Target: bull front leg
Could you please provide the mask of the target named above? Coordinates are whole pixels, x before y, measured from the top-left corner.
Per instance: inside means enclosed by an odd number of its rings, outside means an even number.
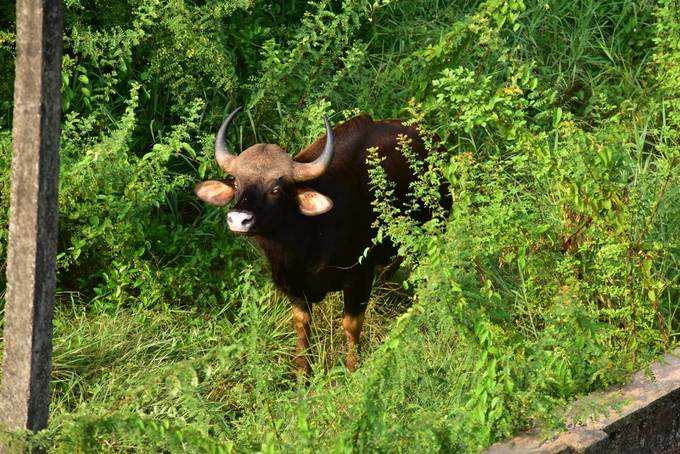
[[[296,367],[296,372],[300,375],[310,376],[311,368],[307,356],[307,351],[310,344],[311,322],[311,306],[304,301],[294,301],[292,309],[293,321],[297,336],[296,350],[294,360]]]

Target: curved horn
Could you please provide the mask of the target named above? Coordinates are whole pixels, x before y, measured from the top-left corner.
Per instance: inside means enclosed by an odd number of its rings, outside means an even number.
[[[239,106],[226,117],[219,129],[216,136],[215,145],[215,158],[220,167],[226,172],[230,172],[230,165],[235,156],[230,151],[226,143],[226,131],[233,118],[243,107]]]
[[[332,160],[334,153],[334,139],[332,129],[326,116],[324,120],[326,132],[326,141],[324,149],[318,158],[312,162],[308,163],[294,163],[293,174],[294,181],[300,182],[310,180],[319,177],[326,171]]]

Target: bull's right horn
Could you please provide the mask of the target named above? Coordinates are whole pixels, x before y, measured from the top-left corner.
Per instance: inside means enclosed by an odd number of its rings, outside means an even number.
[[[233,118],[243,107],[239,106],[228,115],[220,127],[217,133],[215,143],[215,158],[221,169],[228,173],[230,172],[230,167],[231,163],[236,156],[230,152],[226,142],[226,131]]]

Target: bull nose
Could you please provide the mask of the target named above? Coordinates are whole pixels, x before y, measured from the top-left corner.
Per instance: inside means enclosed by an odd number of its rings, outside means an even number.
[[[235,232],[248,232],[254,223],[254,216],[251,212],[233,210],[228,213],[227,217],[228,225],[231,230]]]

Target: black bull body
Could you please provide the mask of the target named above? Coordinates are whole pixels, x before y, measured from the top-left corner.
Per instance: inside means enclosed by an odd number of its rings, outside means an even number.
[[[295,327],[298,335],[296,363],[299,370],[308,373],[311,369],[304,353],[308,347],[313,303],[321,302],[328,292],[343,291],[344,301],[343,327],[348,340],[347,367],[352,370],[356,369],[361,329],[377,266],[385,265],[395,258],[396,250],[390,243],[372,245],[374,215],[368,174],[367,149],[376,147],[387,177],[395,186],[396,200],[403,200],[414,177],[406,159],[399,151],[399,137],[408,136],[411,148],[416,155],[423,157],[427,151],[416,129],[395,120],[375,121],[366,116],[358,116],[332,129],[326,120],[326,134],[292,158],[277,145],[259,144],[250,147],[237,157],[229,151],[224,140],[227,128],[237,109],[225,120],[216,137],[216,158],[222,169],[234,177],[224,181],[208,181],[197,184],[196,191],[199,198],[214,205],[222,206],[234,201],[227,218],[231,231],[251,236],[269,260],[274,284],[291,299]],[[369,254],[359,263],[359,258],[369,246]],[[422,222],[427,219],[427,212],[417,215]],[[447,206],[451,201],[445,194],[442,199]]]

